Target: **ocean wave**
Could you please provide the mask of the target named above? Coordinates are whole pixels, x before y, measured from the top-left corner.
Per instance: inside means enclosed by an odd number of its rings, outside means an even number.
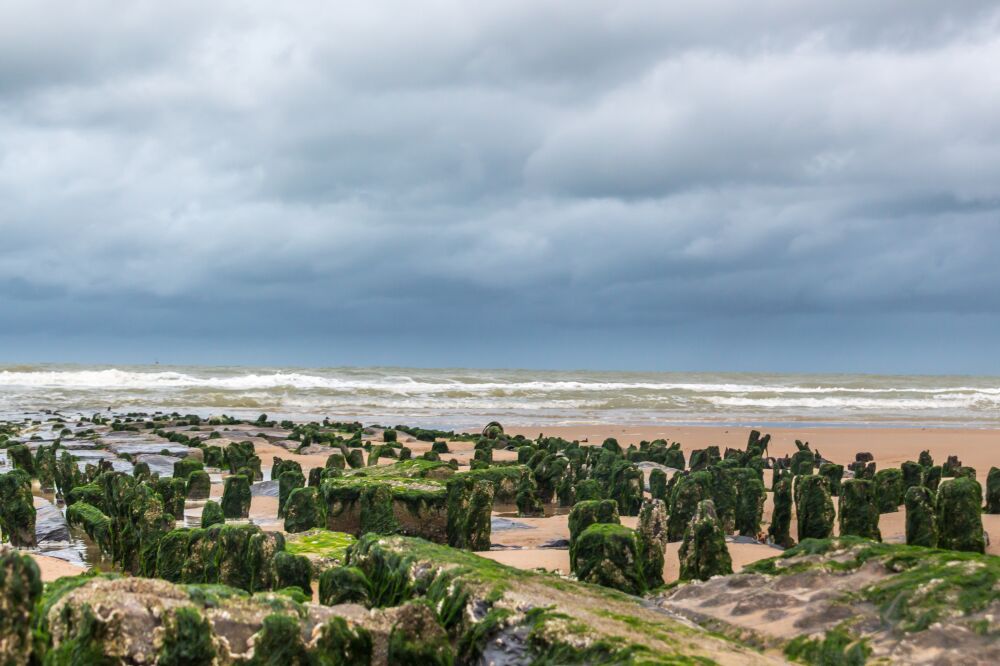
[[[446,377],[434,380],[416,379],[408,375],[388,375],[358,378],[317,375],[299,372],[249,373],[226,376],[200,376],[174,371],[128,371],[111,368],[99,370],[45,371],[0,370],[0,387],[128,390],[187,389],[210,389],[234,391],[291,389],[296,390],[365,391],[393,393],[404,395],[446,393],[456,394],[479,393],[511,394],[640,391],[663,393],[678,392],[743,396],[749,394],[857,394],[874,396],[903,394],[936,395],[1000,396],[1000,387],[950,386],[931,387],[901,386],[866,387],[776,384],[744,384],[740,383],[552,380],[522,381],[470,380],[466,378]]]

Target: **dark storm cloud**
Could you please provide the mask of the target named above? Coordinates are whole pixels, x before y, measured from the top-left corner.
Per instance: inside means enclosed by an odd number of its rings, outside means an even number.
[[[674,343],[706,364],[718,348],[750,343],[735,322],[748,320],[771,329],[772,357],[806,329],[863,346],[865,322],[904,337],[923,316],[960,332],[1000,314],[1000,68],[1000,13],[993,2],[705,2],[694,7],[660,2],[329,3],[6,3],[0,11],[0,298],[4,335],[80,336],[88,343],[115,335],[180,340],[256,339],[321,346],[333,336],[382,341],[400,352],[376,358],[421,364],[421,349],[443,348],[427,362],[449,362],[445,339],[479,347],[483,363],[546,362],[543,352],[578,334],[577,352],[552,355],[553,363],[585,365],[597,340],[635,340],[638,350]]]

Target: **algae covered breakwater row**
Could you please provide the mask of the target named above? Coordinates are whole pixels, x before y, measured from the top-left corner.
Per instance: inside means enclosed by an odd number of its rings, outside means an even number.
[[[897,637],[892,641],[860,620],[753,642],[759,653],[671,618],[678,614],[738,638],[741,623],[692,611],[682,602],[735,577],[727,543],[735,537],[778,546],[841,552],[847,542],[830,542],[835,533],[879,543],[878,516],[905,508],[908,546],[880,545],[882,555],[897,548],[941,548],[968,553],[966,570],[948,572],[948,593],[974,600],[934,619],[980,636],[995,636],[996,559],[986,555],[981,512],[1000,513],[1000,469],[988,471],[985,496],[974,471],[953,458],[938,467],[927,453],[897,469],[877,470],[867,453],[845,466],[824,459],[803,442],[790,458],[769,457],[769,437],[753,430],[744,449],[682,451],[680,444],[660,440],[624,447],[612,438],[598,446],[552,437],[508,436],[497,422],[474,434],[332,422],[300,424],[163,414],[97,415],[68,419],[55,415],[3,425],[2,448],[9,470],[0,475],[0,532],[11,545],[29,550],[36,545],[34,494],[48,495],[65,506],[66,518],[114,563],[116,572],[60,579],[41,588],[32,560],[12,551],[4,555],[4,589],[13,640],[1,644],[13,662],[84,663],[72,655],[106,656],[114,663],[671,663],[681,660],[732,663],[792,659],[820,663],[834,655],[848,663],[902,654],[913,635],[928,636],[930,624],[889,618]],[[503,505],[524,518],[568,511],[570,576],[524,572],[491,562],[468,552],[491,550],[492,517]],[[921,577],[902,575],[921,560],[909,551],[907,558],[870,558],[904,590]],[[253,496],[266,487],[276,495],[278,522],[257,524],[249,515]],[[663,571],[670,542],[679,542],[680,583],[664,591]],[[259,456],[260,442],[280,446],[289,456]],[[468,460],[450,450],[460,443],[472,447]],[[770,495],[774,508],[765,526],[765,502]],[[201,514],[191,525],[192,507]]]

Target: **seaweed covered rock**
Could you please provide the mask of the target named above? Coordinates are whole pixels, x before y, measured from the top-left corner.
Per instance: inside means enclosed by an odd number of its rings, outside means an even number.
[[[224,478],[224,489],[221,504],[225,517],[236,519],[248,517],[252,497],[249,479],[243,475],[235,475]]]
[[[210,496],[211,488],[211,480],[209,474],[203,470],[198,469],[192,471],[188,477],[187,482],[186,495],[188,499],[206,499]]]
[[[491,516],[495,495],[495,486],[493,482],[468,475],[456,475],[447,482],[448,501],[447,510],[447,531],[448,545],[457,548],[464,548],[475,551],[489,550],[491,543],[492,525]]]
[[[668,499],[667,494],[667,484],[668,480],[665,472],[658,468],[653,468],[649,474],[649,483],[650,493],[653,498],[663,500],[665,503]]]
[[[986,501],[985,512],[991,514],[996,514],[1000,513],[1000,468],[995,467],[991,467],[987,476],[986,485]]]
[[[324,467],[328,469],[337,469],[344,470],[346,467],[346,457],[341,453],[332,453],[327,458]]]
[[[937,495],[936,512],[938,535],[938,547],[944,549],[985,553],[985,543],[981,513],[981,485],[971,478],[963,477],[945,481],[940,484]]]
[[[212,625],[198,609],[193,606],[180,606],[164,614],[163,619],[163,632],[156,662],[158,666],[211,666],[218,655],[213,639]]]
[[[187,560],[191,534],[190,530],[182,528],[173,530],[162,537],[159,541],[156,562],[156,576],[171,582],[181,582],[183,566]]]
[[[285,517],[285,506],[289,496],[294,489],[305,487],[305,478],[300,469],[285,469],[280,474],[278,478],[279,490],[278,501],[278,517]]]
[[[637,532],[643,558],[642,568],[645,576],[646,586],[651,589],[658,587],[663,584],[663,571],[665,562],[664,553],[667,542],[667,516],[665,503],[658,499],[648,499],[643,502],[640,512]]]
[[[642,503],[643,493],[643,474],[634,464],[627,461],[622,460],[615,463],[612,468],[609,497],[617,501],[619,508],[619,514],[627,516],[637,516]]]
[[[938,535],[935,502],[935,495],[928,488],[921,486],[913,486],[907,490],[904,500],[906,515],[906,523],[905,527],[906,541],[908,545],[936,548],[938,544]]]
[[[533,475],[529,469],[526,468],[521,471],[520,481],[518,482],[516,500],[519,516],[523,517],[544,516],[544,508],[538,494],[538,490]]]
[[[825,462],[820,464],[818,474],[824,477],[829,481],[832,496],[839,496],[844,470],[843,465]]]
[[[251,591],[276,589],[274,559],[277,553],[285,550],[286,544],[284,535],[279,532],[268,531],[268,532],[259,531],[252,534],[248,542],[246,557],[250,568],[251,582]]]
[[[881,533],[879,527],[879,514],[873,482],[865,479],[847,479],[842,483],[839,501],[839,523],[841,536],[857,536],[881,542]]]
[[[35,476],[34,460],[32,456],[31,451],[28,447],[22,444],[16,444],[6,448],[8,458],[11,463],[14,470],[22,470],[30,478]]]
[[[364,572],[356,567],[343,566],[339,567],[331,567],[322,572],[319,577],[319,600],[321,604],[330,606],[347,603],[356,603],[366,606],[370,604],[371,584]]]
[[[32,613],[36,602],[42,594],[43,587],[38,567],[31,557],[0,546],[0,664],[7,666],[25,666],[30,663],[33,649],[31,626]]]
[[[925,469],[923,479],[923,486],[930,490],[931,492],[936,493],[942,478],[942,473],[943,471],[941,466],[933,466]]]
[[[310,659],[303,638],[298,618],[284,613],[273,613],[264,618],[260,631],[253,637],[253,656],[247,663],[252,666],[310,666]]]
[[[365,466],[364,458],[362,450],[358,448],[354,448],[349,451],[346,458],[346,462],[349,467],[353,469],[361,468]]]
[[[795,490],[798,536],[798,541],[809,538],[824,539],[828,538],[832,535],[835,513],[834,506],[829,492],[828,481],[822,476],[800,476],[795,478]]]
[[[904,495],[909,488],[923,485],[924,467],[918,463],[911,461],[906,461],[901,464],[902,482]]]
[[[173,464],[173,477],[187,480],[190,476],[192,472],[204,469],[204,465],[202,462],[189,457],[184,457]]]
[[[720,461],[721,457],[718,446],[710,446],[704,449],[696,449],[691,452],[689,462],[689,467],[691,471],[698,471],[706,468]]]
[[[388,663],[403,666],[451,666],[454,661],[454,654],[447,634],[434,613],[425,603],[411,602],[398,609],[395,622],[390,630],[388,646]]]
[[[306,487],[293,489],[287,499],[284,512],[285,516],[284,526],[286,531],[290,533],[297,533],[325,525],[324,505],[316,487]]]
[[[673,542],[681,541],[689,523],[696,513],[699,502],[705,499],[712,499],[714,482],[712,474],[707,471],[699,471],[680,477],[676,482],[671,494],[668,516],[668,541]]]
[[[604,498],[600,483],[593,479],[584,479],[577,482],[574,487],[574,491],[576,502],[592,500],[599,500]]]
[[[933,458],[929,450],[924,450],[919,454],[918,461],[919,464],[926,469],[934,466]]]
[[[620,524],[620,520],[617,503],[612,500],[586,500],[577,503],[569,514],[568,525],[570,536],[570,544],[569,549],[571,570],[575,570],[575,546],[579,536],[592,524]]]
[[[774,489],[773,498],[774,505],[768,532],[768,538],[772,543],[785,548],[791,547],[794,543],[790,535],[793,502],[792,497],[792,482],[790,476],[779,477]]]
[[[761,523],[766,496],[766,488],[754,469],[748,468],[738,468],[730,471],[729,475],[734,485],[736,493],[735,522],[735,528],[741,536],[757,538],[761,529]]]
[[[311,588],[311,565],[308,558],[304,556],[291,554],[285,551],[276,552],[273,559],[274,579],[274,589],[281,589],[292,587],[296,587],[305,592],[309,592]]]
[[[898,511],[898,507],[902,504],[905,491],[902,470],[895,468],[891,468],[878,471],[874,478],[876,497],[880,513],[889,513]]]
[[[349,624],[343,617],[335,616],[319,627],[319,634],[314,640],[312,656],[315,666],[348,666],[353,664],[366,665],[372,662],[373,644],[371,631],[358,624]]]
[[[36,513],[31,492],[31,480],[27,472],[22,469],[16,469],[5,474],[0,474],[0,537],[17,547],[32,547],[36,545],[35,527],[36,523]]]
[[[731,557],[725,542],[725,534],[716,514],[713,502],[709,500],[704,500],[699,503],[695,514],[686,529],[679,553],[681,580],[707,580],[713,576],[731,574],[733,570]]]
[[[225,524],[225,516],[222,507],[216,502],[212,500],[207,500],[204,505],[201,516],[201,520],[200,524],[202,528],[206,528],[216,524]]]
[[[574,549],[575,572],[579,580],[612,588],[631,594],[642,594],[647,588],[646,577],[642,567],[642,554],[638,538],[634,531],[621,525],[605,523],[595,523],[586,528],[575,540]]]
[[[807,448],[798,450],[792,455],[791,462],[791,471],[793,476],[812,475],[815,467],[816,460],[814,452]]]

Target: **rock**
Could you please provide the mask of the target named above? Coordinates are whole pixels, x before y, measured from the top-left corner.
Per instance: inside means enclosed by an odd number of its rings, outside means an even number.
[[[698,504],[704,499],[712,499],[714,481],[710,471],[698,471],[679,478],[671,494],[671,501],[668,513],[668,541],[673,542],[681,541],[689,523],[696,513]]]
[[[538,488],[530,470],[526,468],[521,470],[521,474],[517,489],[516,502],[518,509],[518,515],[522,517],[535,517],[544,515],[544,508],[538,494]]]
[[[221,504],[225,518],[248,518],[251,499],[249,482],[246,476],[242,475],[228,476],[224,481],[224,490]]]
[[[981,485],[971,478],[962,477],[945,481],[940,484],[937,495],[936,513],[938,533],[938,548],[985,553],[985,547],[981,511]]]
[[[32,631],[31,621],[35,603],[42,594],[43,586],[38,567],[32,559],[4,546],[0,546],[0,663],[11,666],[26,666],[30,663],[33,650]]]
[[[200,524],[202,528],[207,528],[216,524],[225,524],[225,518],[221,505],[212,500],[207,500],[204,505],[201,515],[201,520]]]
[[[923,483],[924,487],[928,488],[932,492],[936,493],[938,489],[942,476],[943,470],[941,466],[932,466],[924,470]]]
[[[695,514],[689,524],[684,536],[679,552],[681,580],[707,580],[713,576],[732,574],[732,562],[726,545],[724,532],[716,514],[713,502],[709,500],[704,500],[699,503]]]
[[[570,541],[567,539],[558,538],[556,539],[550,540],[538,546],[539,548],[544,549],[568,549],[570,545]]]
[[[911,461],[906,461],[901,464],[901,469],[904,495],[909,488],[923,485],[924,467],[918,463]]]
[[[880,513],[889,513],[898,511],[898,507],[902,504],[905,490],[902,472],[900,469],[892,468],[878,471],[874,476],[875,494],[878,507]]]
[[[839,512],[840,535],[845,536],[851,535],[881,541],[881,533],[879,527],[879,513],[876,501],[874,482],[864,479],[851,479],[843,482],[839,503]]]
[[[828,479],[830,486],[832,496],[839,496],[841,483],[843,479],[844,471],[843,465],[825,462],[819,465],[818,474]]]
[[[211,479],[208,473],[201,469],[192,471],[188,478],[186,490],[186,495],[188,499],[205,499],[209,497],[211,492]]]
[[[53,504],[40,498],[35,498],[36,508],[35,534],[37,543],[41,545],[47,542],[67,542],[71,540],[68,522],[62,512]]]
[[[278,481],[271,480],[273,481],[264,481],[253,483],[251,486],[251,496],[258,496],[273,497],[277,498],[279,495],[279,486]]]
[[[273,559],[274,579],[274,589],[283,589],[289,587],[296,587],[304,591],[311,591],[311,565],[309,559],[304,556],[296,555],[283,551],[276,552]]]
[[[594,524],[620,524],[620,520],[617,503],[612,500],[587,500],[576,504],[569,515],[568,524],[570,535],[570,569],[575,571],[575,543],[579,536],[590,526]]]
[[[791,476],[780,477],[774,488],[773,498],[774,506],[768,532],[769,539],[778,546],[785,548],[791,547],[794,543],[790,535],[790,527],[792,515],[792,487]]]
[[[345,567],[332,567],[324,571],[319,578],[319,600],[321,604],[330,606],[348,603],[355,603],[365,605],[370,604],[371,583],[362,571],[356,567]]]
[[[800,476],[795,478],[796,511],[798,520],[798,539],[801,543],[802,539],[812,538],[825,539],[832,535],[835,512],[829,491],[828,481],[824,477],[816,476]]]
[[[619,524],[607,523],[594,523],[576,537],[571,553],[574,565],[574,572],[581,581],[613,588],[631,594],[642,594],[647,588],[646,577],[642,567],[642,552],[636,533],[632,530]]]
[[[143,463],[147,465],[152,474],[158,474],[161,478],[172,477],[175,464],[180,461],[180,458],[157,454],[142,453],[144,454],[136,455],[134,459],[136,463]]]
[[[906,544],[933,548],[938,546],[938,535],[934,493],[922,486],[913,486],[907,490],[904,500],[906,511]]]
[[[278,477],[279,491],[278,517],[284,517],[285,513],[285,505],[292,490],[305,487],[305,478],[301,470],[295,463],[297,468],[283,469]]]
[[[23,469],[16,469],[5,474],[0,474],[0,531],[4,540],[8,540],[14,547],[35,547],[36,521],[36,511],[31,493],[31,479]]]
[[[489,550],[491,542],[492,523],[491,514],[494,502],[495,486],[493,482],[468,475],[454,475],[446,484],[448,496],[447,503],[447,528],[448,544],[453,547],[479,551]]]
[[[808,449],[802,449],[797,451],[792,455],[791,462],[791,471],[793,476],[807,475],[812,475],[814,470],[816,461],[814,452]]]
[[[1000,514],[1000,469],[994,466],[990,468],[987,478],[986,485],[986,503],[985,512],[991,514]]]
[[[755,538],[760,532],[766,493],[766,488],[754,469],[746,468],[738,468],[729,471],[729,476],[733,480],[736,492],[735,523],[735,528],[740,535]]]
[[[294,488],[286,499],[284,529],[290,533],[297,533],[325,525],[324,505],[317,488],[313,487]]]
[[[667,516],[665,503],[659,499],[648,499],[643,502],[640,512],[637,532],[643,558],[642,566],[647,588],[655,588],[663,585],[663,571],[665,562],[664,553],[667,542]]]
[[[501,531],[527,529],[536,529],[534,526],[501,517],[491,517],[491,531]]]

